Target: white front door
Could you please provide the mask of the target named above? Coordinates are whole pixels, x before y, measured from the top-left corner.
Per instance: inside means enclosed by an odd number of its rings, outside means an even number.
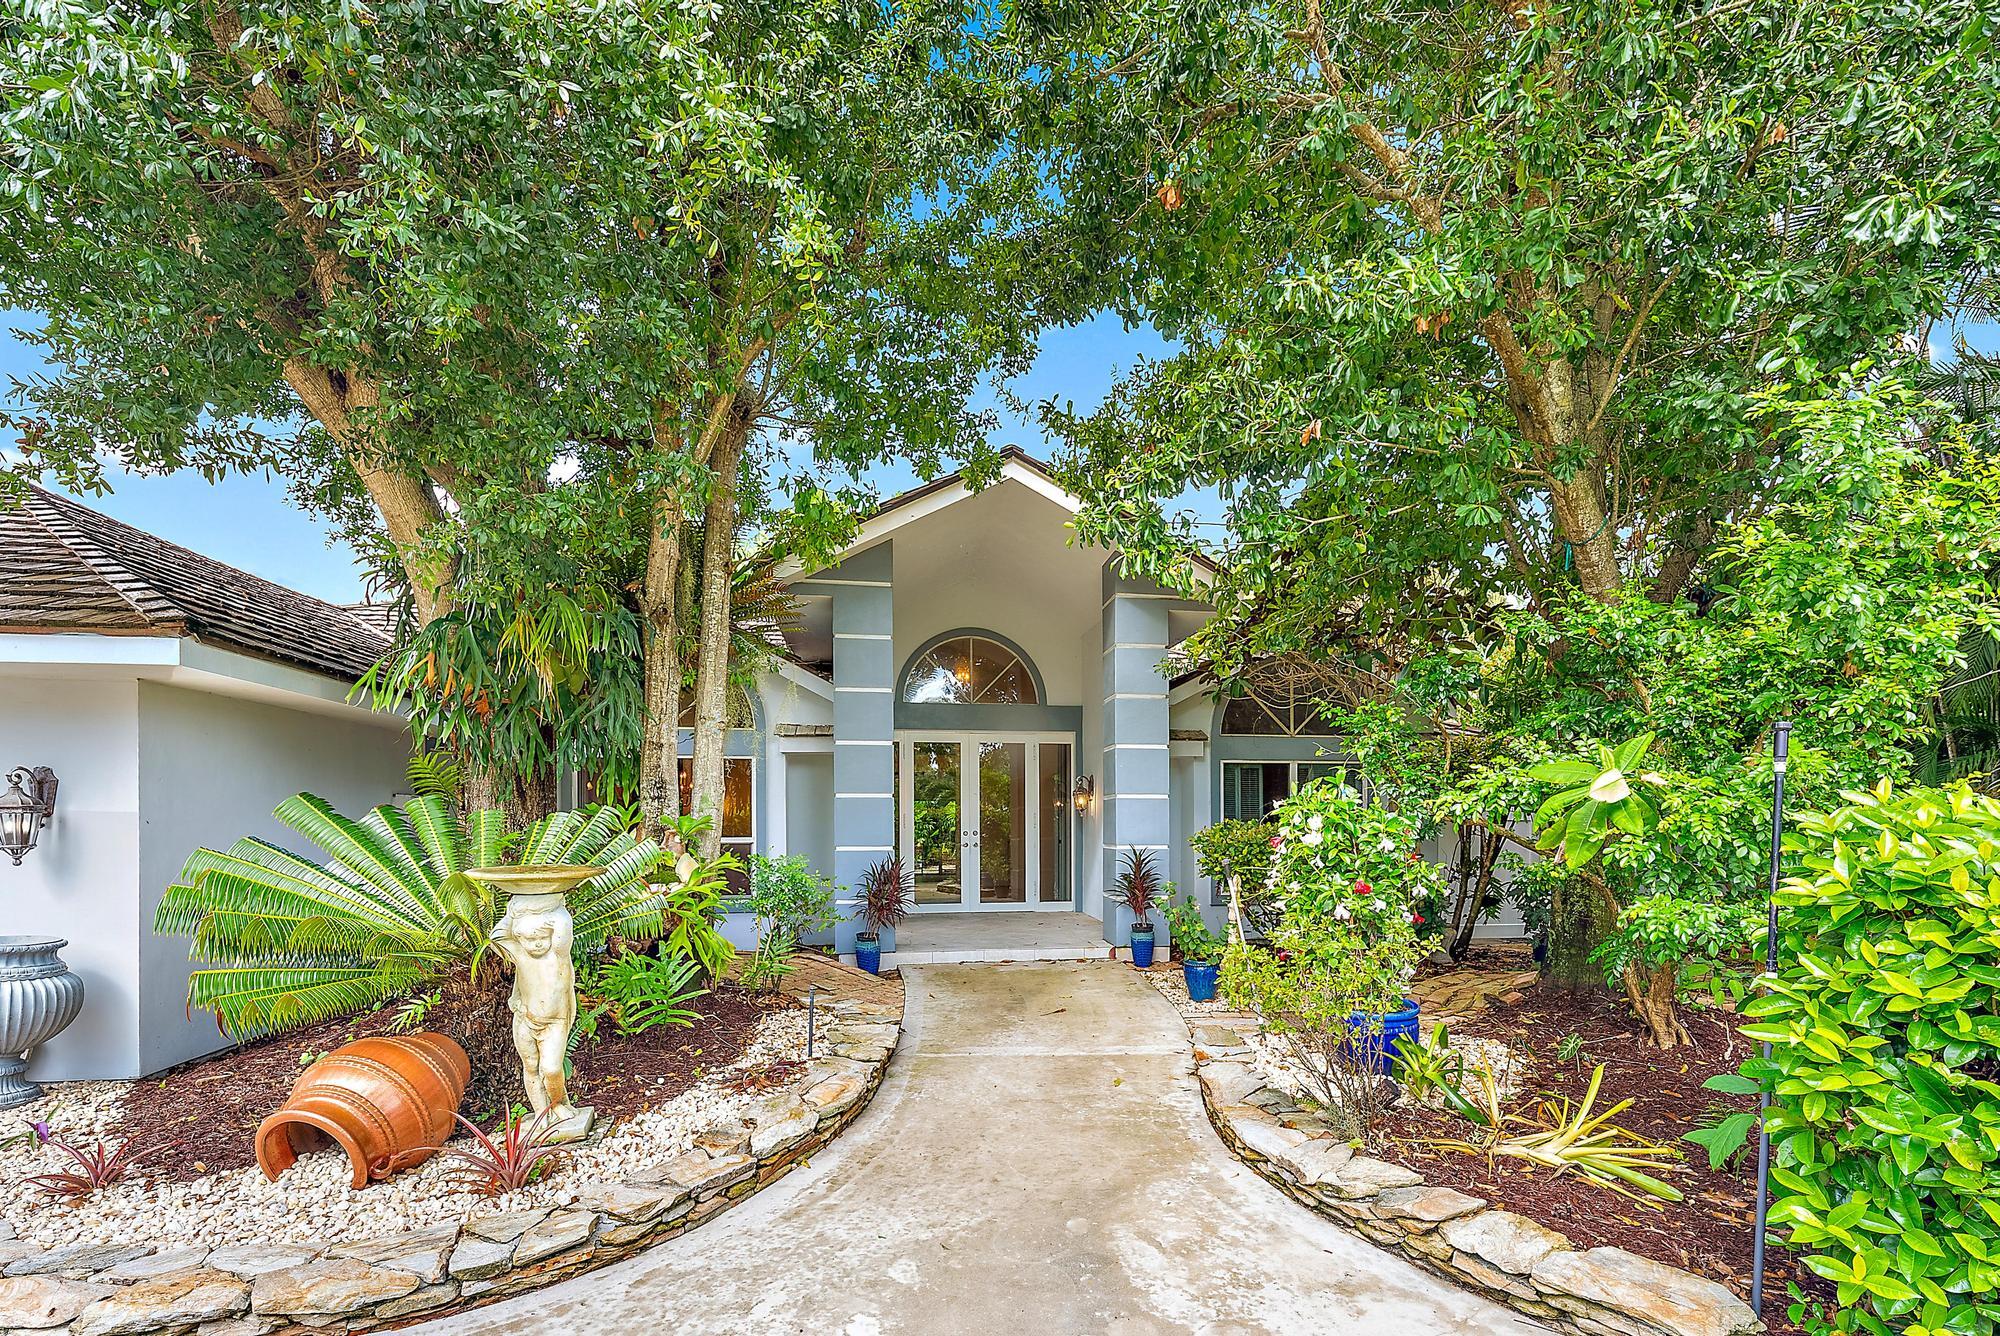
[[[905,868],[913,875],[916,911],[995,910],[1068,907],[1072,827],[1069,800],[1070,739],[1060,736],[955,733],[908,734],[898,740],[898,842]]]

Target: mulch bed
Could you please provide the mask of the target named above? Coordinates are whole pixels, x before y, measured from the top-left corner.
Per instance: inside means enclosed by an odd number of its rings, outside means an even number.
[[[1455,1188],[1559,1229],[1578,1247],[1613,1246],[1719,1281],[1743,1297],[1750,1291],[1755,1185],[1754,1146],[1731,1167],[1711,1172],[1705,1151],[1679,1139],[1718,1109],[1754,1108],[1755,1097],[1731,1096],[1702,1088],[1708,1077],[1735,1069],[1752,1047],[1736,1030],[1737,1016],[1701,1006],[1686,1009],[1693,1045],[1666,1051],[1645,1047],[1622,998],[1537,985],[1515,1005],[1491,1002],[1482,1014],[1452,1023],[1452,1033],[1503,1041],[1529,1058],[1515,1108],[1530,1108],[1544,1095],[1580,1103],[1596,1064],[1606,1067],[1595,1112],[1629,1098],[1634,1103],[1612,1121],[1634,1132],[1680,1148],[1687,1157],[1677,1169],[1661,1176],[1681,1190],[1685,1200],[1651,1207],[1569,1175],[1557,1176],[1524,1163],[1436,1146],[1435,1140],[1476,1140],[1477,1129],[1443,1110],[1404,1107],[1389,1115],[1375,1153],[1416,1170],[1428,1183]],[[1767,1253],[1765,1320],[1773,1333],[1797,1331],[1786,1319],[1788,1282],[1831,1304],[1833,1290],[1790,1255],[1774,1248]],[[1580,1037],[1583,1050],[1573,1062],[1557,1058],[1554,1047],[1569,1034]]]
[[[363,1016],[333,1021],[273,1036],[199,1059],[138,1084],[127,1095],[123,1123],[110,1134],[113,1144],[131,1135],[150,1142],[167,1137],[180,1143],[147,1163],[147,1176],[166,1181],[183,1181],[255,1164],[254,1135],[263,1119],[282,1104],[306,1066],[329,1050],[361,1037],[389,1033],[395,1007]],[[573,1058],[572,1099],[595,1106],[600,1123],[618,1121],[673,1099],[701,1081],[707,1073],[735,1062],[751,1041],[763,1016],[798,1004],[783,995],[753,995],[726,983],[700,1000],[700,1020],[689,1028],[663,1028],[623,1037],[606,1025],[595,1042],[581,1046]],[[426,1029],[450,1028],[435,1010],[423,1023]],[[500,1112],[460,1110],[483,1124]]]

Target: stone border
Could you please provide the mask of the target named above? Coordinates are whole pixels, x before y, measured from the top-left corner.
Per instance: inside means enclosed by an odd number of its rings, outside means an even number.
[[[1718,1283],[1611,1246],[1576,1250],[1567,1237],[1533,1220],[1450,1188],[1429,1186],[1410,1169],[1358,1154],[1308,1110],[1270,1086],[1248,1061],[1249,1048],[1234,1031],[1208,1024],[1194,1031],[1196,1071],[1207,1117],[1228,1148],[1261,1176],[1316,1213],[1466,1288],[1472,1289],[1574,1336],[1747,1336],[1765,1329],[1750,1307]]]
[[[873,1098],[900,1036],[901,1006],[850,1000],[835,1001],[825,1048],[799,1079],[767,1094],[743,1116],[709,1129],[689,1150],[641,1175],[578,1186],[574,1205],[472,1216],[463,1221],[315,1250],[278,1244],[163,1250],[148,1244],[77,1245],[45,1251],[10,1239],[0,1242],[0,1330],[103,1336],[192,1333],[196,1336],[290,1336],[330,1328],[351,1332],[439,1316],[541,1288],[623,1258],[693,1228],[782,1177],[835,1137]]]

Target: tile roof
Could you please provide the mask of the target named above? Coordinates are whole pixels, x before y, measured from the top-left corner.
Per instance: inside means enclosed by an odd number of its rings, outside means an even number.
[[[390,639],[380,628],[345,609],[235,569],[100,514],[66,498],[32,485],[19,505],[0,509],[0,631],[85,632],[182,636],[279,661],[349,682],[357,678],[389,649]]]

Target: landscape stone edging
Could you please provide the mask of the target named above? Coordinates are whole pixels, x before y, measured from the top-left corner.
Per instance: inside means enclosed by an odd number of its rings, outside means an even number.
[[[0,1225],[0,1331],[99,1336],[181,1336],[296,1336],[335,1327],[347,1333],[441,1316],[540,1288],[613,1262],[693,1228],[773,1183],[834,1138],[873,1098],[900,1037],[901,1006],[844,999],[831,1005],[835,1026],[801,1078],[766,1094],[740,1119],[710,1129],[688,1150],[640,1175],[578,1185],[573,1207],[542,1207],[489,1215],[316,1249],[285,1244],[163,1249],[147,1244],[75,1245],[42,1251],[15,1241],[12,1225]]]
[[[1264,1178],[1310,1209],[1433,1272],[1575,1336],[1748,1336],[1765,1328],[1746,1303],[1718,1283],[1611,1246],[1577,1250],[1562,1233],[1453,1189],[1429,1186],[1410,1169],[1357,1154],[1310,1112],[1269,1086],[1248,1062],[1250,1047],[1205,1045],[1214,1028],[1206,1026],[1195,1047],[1196,1076],[1207,1118],[1230,1151]]]

